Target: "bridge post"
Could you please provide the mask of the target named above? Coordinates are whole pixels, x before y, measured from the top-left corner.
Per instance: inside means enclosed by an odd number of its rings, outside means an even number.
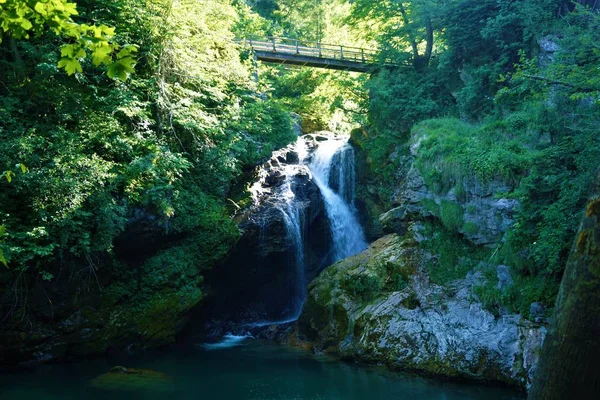
[[[273,47],[273,51],[276,52],[276,40],[273,36],[272,41]]]
[[[361,48],[361,54],[363,64],[365,62],[364,49]]]
[[[340,52],[342,61],[344,58],[344,51],[343,46],[340,46]]]
[[[296,54],[299,54],[299,41],[300,40],[296,39]]]

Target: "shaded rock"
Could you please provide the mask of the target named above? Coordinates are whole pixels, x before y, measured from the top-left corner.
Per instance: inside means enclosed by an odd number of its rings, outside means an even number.
[[[459,225],[451,228],[461,234],[473,243],[479,245],[493,246],[497,244],[512,225],[516,214],[520,206],[516,199],[497,198],[497,194],[509,192],[511,188],[505,183],[498,180],[493,180],[484,184],[474,176],[464,177],[457,187],[444,192],[428,186],[422,174],[415,164],[415,158],[408,158],[405,163],[400,169],[406,171],[403,179],[394,193],[392,201],[405,209],[410,216],[409,220],[416,220],[433,217],[443,219],[443,215],[446,210],[457,210],[455,220]],[[411,152],[417,157],[422,137],[415,137]],[[398,226],[400,220],[393,225]],[[392,226],[388,231],[394,231]]]
[[[389,234],[394,233],[402,234],[406,233],[407,228],[408,224],[407,218],[408,214],[406,207],[397,207],[379,216],[379,221],[384,232]]]
[[[509,267],[505,265],[498,265],[496,268],[496,273],[498,281],[497,288],[501,290],[513,284],[512,276],[511,276]]]
[[[540,67],[546,67],[550,65],[553,61],[557,52],[558,52],[560,48],[559,44],[559,40],[556,36],[548,35],[538,39],[538,45],[540,50],[540,54],[538,58]]]
[[[143,391],[162,392],[169,391],[174,389],[172,378],[165,374],[160,372],[145,369],[127,368],[120,366],[112,368],[109,372],[98,376],[92,380],[91,385],[96,388],[105,390],[118,391]]]
[[[292,121],[292,126],[294,133],[299,137],[302,133],[302,118],[299,114],[292,112],[290,114]]]
[[[541,323],[546,322],[547,318],[547,313],[548,311],[546,307],[542,304],[538,302],[534,302],[530,304],[529,314],[529,318],[537,323]]]

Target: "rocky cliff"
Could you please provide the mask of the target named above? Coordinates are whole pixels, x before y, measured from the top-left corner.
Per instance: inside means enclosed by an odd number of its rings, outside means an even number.
[[[463,279],[458,279],[443,287],[430,281],[424,264],[436,255],[420,249],[418,238],[418,226],[412,226],[406,235],[390,234],[376,241],[365,252],[337,263],[326,269],[309,287],[309,296],[299,322],[299,330],[315,348],[348,359],[384,364],[390,368],[415,371],[434,375],[500,382],[524,387],[530,383],[537,360],[539,349],[545,334],[545,328],[514,314],[506,314],[498,317],[485,310],[471,291],[485,277],[479,272],[473,272]]]
[[[355,132],[353,140],[361,150],[362,168],[359,172],[359,201],[371,238],[379,238],[363,253],[329,266],[309,287],[309,295],[298,324],[300,336],[318,351],[325,351],[345,358],[386,365],[394,369],[410,370],[433,375],[499,382],[525,388],[530,385],[546,330],[547,312],[540,304],[533,303],[528,319],[501,306],[492,309],[481,296],[482,288],[491,286],[498,291],[510,289],[514,282],[508,267],[495,262],[493,257],[514,222],[520,206],[517,200],[506,196],[513,188],[510,182],[500,177],[482,180],[474,173],[461,173],[446,179],[431,179],[431,169],[445,178],[444,165],[426,165],[422,144],[428,132],[416,129],[406,144],[388,151],[388,165],[377,167],[370,153],[361,146],[361,132]],[[383,185],[371,177],[373,168],[392,168],[389,180]]]

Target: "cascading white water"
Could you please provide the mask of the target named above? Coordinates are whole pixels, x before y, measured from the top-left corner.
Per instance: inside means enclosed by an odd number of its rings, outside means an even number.
[[[354,191],[353,184],[354,176],[350,176],[352,185],[348,185],[347,174],[354,174],[354,157],[352,148],[347,144],[347,138],[336,138],[320,143],[313,156],[312,161],[309,166],[315,182],[319,188],[323,197],[333,237],[333,262],[356,254],[364,250],[367,246],[364,233],[351,203],[354,199]],[[330,187],[330,177],[332,172],[333,160],[337,153],[340,157],[339,170],[334,172],[339,173],[338,180],[338,193]]]
[[[284,184],[285,188],[282,192],[284,202],[283,206],[278,208],[282,213],[286,231],[287,239],[291,241],[292,245],[292,256],[290,260],[289,265],[292,270],[292,275],[293,279],[290,283],[290,296],[292,300],[291,309],[287,312],[288,318],[294,320],[298,318],[302,310],[302,307],[305,300],[307,291],[306,286],[304,256],[304,242],[302,224],[302,211],[295,200],[295,195],[293,191],[291,179],[292,173],[288,173]]]
[[[307,178],[313,181],[319,190],[323,199],[332,241],[330,255],[325,255],[321,262],[334,262],[363,251],[367,246],[365,236],[358,220],[354,205],[355,167],[354,151],[345,138],[331,135],[327,140],[318,141],[300,137],[293,148],[274,154],[267,168],[259,172],[259,180],[252,186],[251,191],[257,203],[269,204],[282,215],[281,221],[285,230],[286,252],[286,260],[277,260],[277,268],[284,268],[278,277],[286,276],[279,282],[278,298],[263,297],[263,301],[278,305],[265,314],[266,319],[249,321],[242,326],[246,328],[253,328],[296,321],[300,315],[307,296],[307,278],[316,270],[304,270],[309,266],[305,258],[305,239],[309,239],[311,226],[303,226],[310,223],[305,219],[310,215],[310,204],[307,200]],[[259,233],[259,248],[264,246],[269,236],[269,223],[272,219],[258,217]],[[267,182],[267,178],[274,176],[280,180]],[[286,160],[297,158],[291,162]]]
[[[355,196],[355,182],[356,178],[355,167],[355,156],[354,149],[347,143],[335,154],[339,159],[338,163],[337,174],[335,182],[337,183],[337,191],[344,200],[352,206],[352,210],[356,213],[354,208]],[[330,186],[332,186],[332,180],[330,177]]]

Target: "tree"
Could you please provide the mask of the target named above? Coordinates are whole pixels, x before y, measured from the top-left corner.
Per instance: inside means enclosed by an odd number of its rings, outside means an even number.
[[[587,399],[596,399],[600,391],[600,370],[597,365],[600,358],[600,320],[599,316],[600,304],[600,174],[599,174],[572,249],[562,281],[550,328],[545,340],[535,377],[528,399],[532,400]]]
[[[414,0],[410,1],[386,0],[374,2],[369,0],[356,0],[353,4],[352,15],[348,22],[355,23],[370,20],[377,29],[372,30],[373,34],[378,35],[378,40],[384,47],[388,46],[403,52],[409,49],[413,66],[419,70],[428,66],[433,54],[437,12],[439,11],[439,5],[437,0]]]
[[[77,24],[72,18],[78,14],[75,3],[64,0],[0,0],[0,43],[6,38],[10,39],[13,56],[16,61],[20,61],[21,57],[14,42],[15,39],[29,39],[33,37],[39,37],[49,31],[69,42],[61,47],[61,57],[58,63],[58,67],[63,69],[70,75],[83,72],[81,60],[90,57],[94,66],[106,66],[109,77],[126,80],[129,74],[134,72],[135,61],[133,54],[137,51],[137,47],[132,45],[120,46],[112,41],[116,29],[103,25]]]

